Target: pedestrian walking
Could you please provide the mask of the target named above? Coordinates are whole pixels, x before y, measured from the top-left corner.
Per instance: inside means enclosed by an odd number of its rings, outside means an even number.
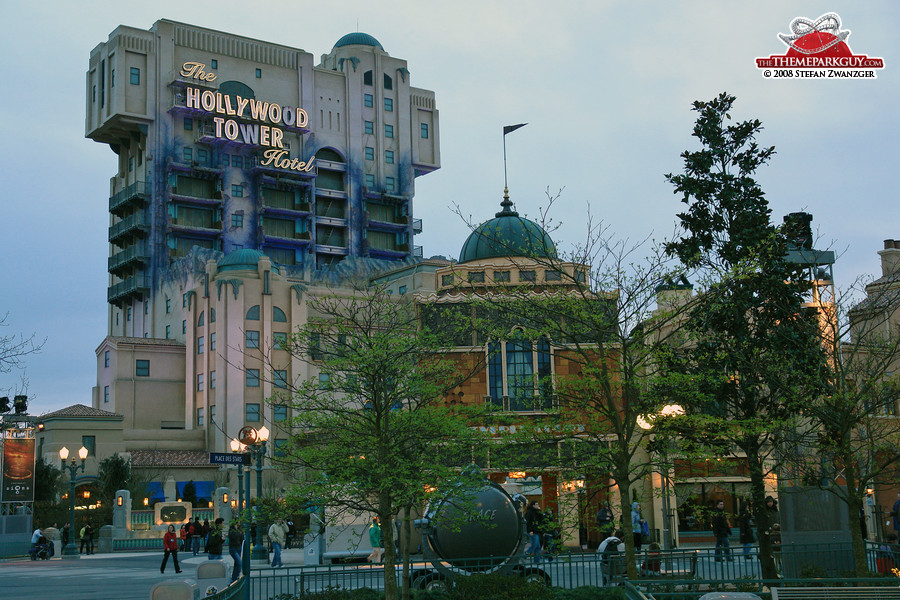
[[[236,520],[232,522],[228,535],[229,553],[234,563],[231,578],[232,582],[236,581],[241,575],[242,569],[242,551],[244,536],[241,530],[241,522]]]
[[[741,509],[738,519],[739,533],[739,540],[743,547],[743,553],[745,560],[752,560],[751,552],[752,546],[755,541],[752,524],[752,518],[746,507]]]
[[[287,535],[286,540],[285,549],[291,549],[295,539],[296,531],[295,526],[291,518],[288,518],[285,522],[287,529]]]
[[[196,517],[190,528],[190,534],[192,546],[192,552],[195,557],[199,554],[201,541],[203,539],[202,526],[199,517]]]
[[[189,520],[181,525],[179,533],[181,544],[180,550],[183,552],[187,552],[187,546],[189,538],[189,528],[190,522]]]
[[[80,538],[81,544],[79,553],[89,555],[93,554],[93,528],[90,522],[87,522],[82,528],[80,532]]]
[[[369,535],[372,551],[367,558],[368,562],[375,563],[380,563],[382,560],[382,555],[384,544],[382,531],[378,517],[376,515],[373,520],[369,530]]]
[[[283,567],[282,558],[282,548],[285,544],[288,531],[283,519],[277,519],[269,528],[268,533],[268,537],[273,549],[273,557],[271,565],[274,569]]]
[[[207,535],[206,542],[206,549],[209,560],[214,560],[221,559],[224,545],[225,535],[223,530],[224,518],[220,517],[214,520],[214,524],[210,529]]]
[[[596,516],[596,520],[603,540],[613,535],[614,531],[614,514],[610,507],[608,500],[600,507]]]
[[[643,539],[643,528],[641,523],[642,519],[640,509],[640,504],[637,502],[633,502],[631,513],[632,532],[634,543],[634,550],[640,553]]]
[[[723,553],[728,562],[734,561],[730,549],[730,545],[731,525],[724,510],[724,500],[717,500],[716,507],[713,516],[712,523],[713,533],[716,539],[715,546],[715,562],[723,562]]]
[[[174,525],[169,525],[167,533],[163,536],[164,557],[160,569],[161,573],[165,573],[165,569],[170,555],[172,556],[174,566],[176,574],[181,573],[177,558],[178,550],[178,539]]]
[[[206,553],[208,552],[207,543],[209,534],[211,530],[211,527],[208,519],[204,519],[201,529],[201,533],[203,541],[203,552]]]
[[[893,505],[890,515],[891,515],[893,522],[893,527],[899,539],[900,539],[900,491],[897,494],[897,499]]]
[[[65,523],[61,533],[62,549],[64,551],[70,540],[70,523]]]
[[[526,531],[529,537],[529,545],[526,550],[526,554],[532,554],[535,565],[540,561],[541,551],[541,525],[543,516],[537,500],[531,502],[525,513],[524,517],[526,526]]]

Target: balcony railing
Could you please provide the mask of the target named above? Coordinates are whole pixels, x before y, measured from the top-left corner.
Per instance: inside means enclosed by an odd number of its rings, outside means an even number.
[[[423,224],[422,219],[413,219],[412,223],[413,227],[413,235],[422,233],[423,229]]]
[[[138,275],[128,278],[121,282],[114,284],[108,288],[108,302],[112,303],[123,299],[132,295],[145,294],[149,289],[149,279],[142,275]]]
[[[134,245],[124,249],[116,253],[108,258],[108,271],[112,273],[128,265],[133,262],[145,262],[149,259],[145,241],[140,241]]]
[[[109,200],[109,211],[115,213],[120,209],[130,204],[133,200],[138,199],[145,200],[149,197],[150,191],[149,184],[143,181],[139,181],[132,184],[112,195]]]
[[[145,231],[150,228],[148,221],[142,212],[133,214],[110,226],[109,231],[109,241],[114,243],[128,235],[135,234],[140,231]]]

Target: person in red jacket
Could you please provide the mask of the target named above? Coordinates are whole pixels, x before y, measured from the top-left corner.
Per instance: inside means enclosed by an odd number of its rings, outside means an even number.
[[[165,573],[165,569],[170,553],[172,556],[176,574],[181,573],[181,569],[179,567],[177,555],[178,551],[178,538],[176,534],[174,525],[169,525],[168,530],[163,539],[164,553],[164,558],[161,567],[161,573]]]

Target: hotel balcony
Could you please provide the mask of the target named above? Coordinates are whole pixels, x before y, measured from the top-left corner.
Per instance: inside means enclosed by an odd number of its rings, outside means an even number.
[[[144,239],[135,244],[120,251],[114,254],[108,258],[108,270],[111,274],[118,275],[124,271],[131,269],[135,266],[146,264],[149,260],[149,254],[146,248],[147,243]]]
[[[149,278],[141,274],[127,278],[120,282],[113,285],[108,288],[108,302],[113,303],[120,302],[132,297],[138,297],[146,295],[149,291]]]
[[[128,212],[135,206],[143,207],[149,199],[150,193],[150,188],[148,182],[140,181],[134,183],[115,193],[109,199],[109,212],[121,217]]]
[[[142,211],[129,216],[114,224],[109,227],[109,242],[121,246],[126,246],[125,240],[131,237],[141,236],[151,229],[149,221]]]
[[[422,219],[413,219],[412,223],[413,227],[413,233],[414,235],[423,233],[423,224]]]

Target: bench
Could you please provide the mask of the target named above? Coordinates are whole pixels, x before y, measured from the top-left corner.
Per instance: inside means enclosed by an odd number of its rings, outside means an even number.
[[[883,600],[900,599],[900,587],[799,587],[771,588],[771,600],[802,600],[806,599],[825,600],[851,600],[855,599],[866,600]]]
[[[698,561],[698,551],[686,553],[682,551],[674,552],[646,551],[644,555],[640,570],[640,574],[642,578],[646,577],[656,579],[660,578],[675,579],[692,579],[696,576]]]

